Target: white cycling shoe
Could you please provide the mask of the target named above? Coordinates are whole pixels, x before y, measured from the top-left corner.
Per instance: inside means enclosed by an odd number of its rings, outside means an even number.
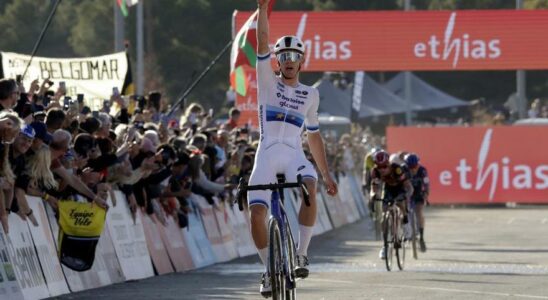
[[[266,273],[263,273],[260,286],[260,291],[261,295],[265,298],[268,298],[272,296],[271,281],[270,274],[269,276],[268,272],[264,272]]]
[[[308,277],[309,273],[308,266],[309,265],[307,256],[301,255],[297,255],[297,265],[295,269],[295,276],[298,278],[304,279]]]
[[[379,258],[382,259],[386,259],[386,248],[384,247],[380,250],[379,254]]]

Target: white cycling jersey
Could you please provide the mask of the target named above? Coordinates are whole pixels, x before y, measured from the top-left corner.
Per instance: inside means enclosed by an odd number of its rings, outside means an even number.
[[[319,131],[317,112],[319,104],[319,94],[317,89],[299,83],[296,87],[285,85],[280,78],[276,76],[271,66],[270,54],[258,56],[257,64],[258,100],[259,125],[261,138],[255,158],[254,167],[249,181],[250,185],[276,183],[276,174],[285,174],[287,182],[295,182],[298,173],[304,178],[308,177],[317,179],[317,174],[311,162],[306,159],[302,149],[301,134],[305,125],[308,132],[315,132]],[[259,204],[269,208],[270,191],[248,191],[248,200],[249,206]]]
[[[318,114],[319,100],[319,93],[317,89],[300,83],[294,87],[286,85],[282,82],[281,78],[276,76],[272,68],[270,60],[270,54],[258,55],[257,66],[257,87],[259,111],[259,125],[261,137],[261,143],[267,144],[267,146],[277,143],[283,143],[295,148],[301,148],[301,134],[305,125],[308,132],[315,132],[319,130]]]

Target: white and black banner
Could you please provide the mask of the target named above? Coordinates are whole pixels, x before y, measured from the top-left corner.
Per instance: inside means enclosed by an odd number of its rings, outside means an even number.
[[[72,58],[58,58],[34,57],[23,80],[24,85],[27,89],[33,80],[38,79],[42,81],[47,78],[54,82],[52,89],[56,90],[60,81],[64,81],[67,89],[67,95],[75,98],[77,94],[84,94],[87,100],[109,99],[113,91],[113,87],[117,87],[119,91],[122,91],[124,80],[128,71],[128,63],[125,51],[112,54],[94,57]],[[29,55],[20,54],[9,52],[1,52],[3,74],[5,78],[11,78],[15,79],[17,75],[22,75],[30,59]]]

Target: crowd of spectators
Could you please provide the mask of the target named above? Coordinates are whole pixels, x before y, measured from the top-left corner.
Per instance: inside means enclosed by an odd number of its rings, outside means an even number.
[[[8,232],[7,214],[14,213],[38,226],[37,220],[27,202],[25,195],[40,196],[56,211],[58,202],[64,200],[89,201],[108,209],[107,198],[112,189],[120,189],[125,195],[134,216],[138,209],[155,216],[154,220],[165,222],[166,215],[172,215],[182,227],[186,226],[186,215],[192,210],[187,198],[193,193],[203,196],[212,205],[216,205],[216,199],[226,200],[233,196],[231,192],[242,177],[248,177],[251,172],[258,140],[258,134],[238,125],[239,111],[235,109],[230,110],[230,119],[224,124],[215,124],[211,111],[207,112],[197,103],[190,104],[180,115],[169,116],[166,112],[168,108],[158,92],[151,92],[145,97],[113,95],[99,111],[92,111],[83,94],[74,99],[65,96],[66,92],[64,85],[56,86],[48,79],[41,84],[34,80],[28,89],[14,79],[1,79],[0,84],[0,189],[0,216],[3,229]]]

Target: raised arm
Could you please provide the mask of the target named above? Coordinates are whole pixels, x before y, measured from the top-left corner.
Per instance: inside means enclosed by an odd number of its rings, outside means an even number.
[[[257,32],[258,52],[259,55],[263,55],[269,53],[269,44],[268,46],[269,39],[269,35],[268,12],[268,8],[270,0],[257,0],[258,8]]]

